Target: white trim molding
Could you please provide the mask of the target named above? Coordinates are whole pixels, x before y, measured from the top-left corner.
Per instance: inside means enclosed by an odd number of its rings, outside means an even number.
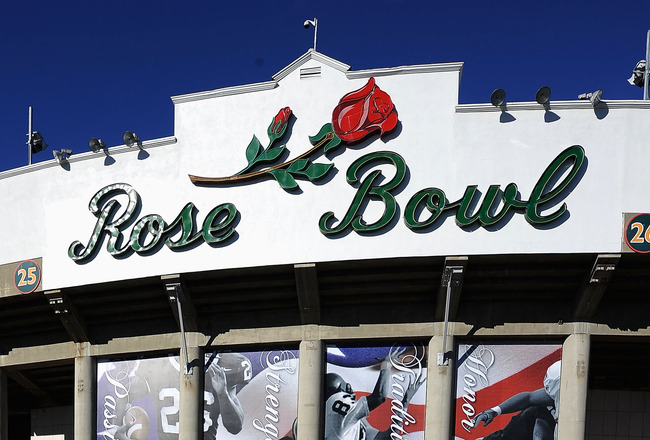
[[[442,63],[415,65],[410,65],[387,68],[370,69],[347,72],[346,75],[348,79],[353,79],[385,76],[409,74],[434,73],[445,72],[455,72],[462,73],[463,66],[463,62],[454,62],[450,63]]]
[[[571,101],[550,101],[548,108],[549,111],[558,110],[591,109],[591,110],[606,109],[650,109],[650,101],[636,100],[615,100],[602,101],[595,107],[587,100],[573,100]],[[511,111],[532,110],[543,111],[547,110],[544,106],[535,102],[507,102],[503,108],[487,103],[475,104],[461,104],[456,106],[455,113],[473,113]]]
[[[107,148],[108,155],[113,156],[124,153],[142,150],[146,150],[174,144],[178,141],[175,136],[160,138],[142,142],[141,148],[137,146],[118,145],[113,147]],[[55,159],[51,159],[26,166],[5,171],[0,173],[0,180],[44,169],[58,167],[62,166]],[[96,153],[90,151],[82,153],[75,154],[67,158],[66,162],[70,164],[94,159],[100,156],[104,157],[104,152]]]

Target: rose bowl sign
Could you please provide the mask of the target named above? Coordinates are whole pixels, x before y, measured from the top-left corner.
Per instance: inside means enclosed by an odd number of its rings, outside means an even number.
[[[325,177],[331,170],[334,164],[312,163],[311,159],[322,152],[327,153],[346,143],[351,144],[357,143],[377,132],[382,135],[396,129],[398,122],[397,113],[389,95],[376,86],[374,78],[370,78],[367,84],[362,88],[345,95],[333,111],[332,122],[324,124],[318,133],[309,140],[314,147],[294,159],[281,163],[276,163],[286,150],[286,144],[276,146],[276,141],[282,141],[293,112],[287,107],[281,109],[272,121],[267,130],[269,142],[264,148],[258,138],[254,135],[246,150],[246,157],[248,164],[244,169],[229,177],[202,177],[190,175],[191,181],[196,184],[228,184],[238,181],[255,179],[266,175],[275,178],[285,190],[295,190],[299,188],[295,178],[305,178],[311,181],[316,181]]]
[[[294,158],[282,161],[287,155],[288,128],[296,120],[290,107],[281,108],[273,118],[267,129],[268,141],[263,143],[255,134],[244,151],[247,166],[230,176],[216,177],[188,176],[195,185],[209,186],[230,185],[234,183],[253,183],[262,179],[274,178],[284,191],[299,193],[298,180],[318,181],[331,174],[334,164],[314,161],[337,149],[390,133],[399,126],[397,109],[389,94],[378,86],[374,78],[370,78],[364,86],[343,96],[333,110],[331,121],[324,124],[315,135],[309,137],[310,149]],[[438,224],[453,215],[458,226],[464,229],[475,225],[486,227],[506,222],[516,213],[522,214],[531,225],[550,227],[568,217],[568,207],[562,200],[578,182],[585,168],[585,151],[580,145],[573,145],[560,153],[544,170],[527,198],[521,197],[517,184],[490,185],[479,202],[481,194],[476,185],[468,185],[461,197],[451,203],[442,189],[431,187],[416,191],[403,209],[404,223],[412,231],[429,232]],[[69,258],[79,263],[92,259],[103,240],[107,237],[107,251],[115,257],[124,257],[133,252],[144,255],[156,252],[164,245],[171,249],[183,249],[202,241],[211,245],[226,246],[236,239],[235,229],[241,215],[233,203],[223,203],[209,211],[200,227],[195,223],[196,206],[189,202],[169,225],[159,214],[151,214],[136,220],[135,213],[139,211],[141,200],[135,188],[124,182],[103,187],[91,199],[89,210],[97,219],[92,235],[85,245],[78,241],[73,242],[68,249]],[[332,237],[353,230],[359,233],[385,231],[395,226],[393,220],[399,211],[395,195],[403,189],[409,166],[398,152],[376,151],[362,156],[351,164],[346,173],[346,181],[356,189],[345,215],[338,216],[332,211],[323,213],[318,223],[321,234]],[[375,221],[364,220],[364,212],[369,203],[381,203],[384,213]],[[114,197],[119,194],[127,194],[130,203],[121,215],[117,216],[119,204]],[[394,177],[386,180],[381,167],[394,167]]]

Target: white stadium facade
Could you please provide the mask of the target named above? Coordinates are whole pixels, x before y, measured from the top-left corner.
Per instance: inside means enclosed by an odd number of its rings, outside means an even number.
[[[0,239],[0,440],[41,439],[297,439],[450,439],[509,438],[509,428],[562,440],[650,439],[650,153],[650,101],[636,100],[506,102],[458,105],[462,63],[423,64],[360,71],[311,49],[265,82],[173,97],[174,137],[148,140],[125,135],[125,144],[94,149],[0,173],[3,214]],[[541,397],[511,412],[510,396]],[[234,400],[237,418],[226,409]],[[495,421],[484,427],[485,413]]]

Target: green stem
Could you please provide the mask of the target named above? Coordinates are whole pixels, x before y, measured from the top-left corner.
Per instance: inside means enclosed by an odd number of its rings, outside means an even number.
[[[227,177],[204,177],[192,175],[188,175],[192,183],[217,183],[234,182],[250,180],[260,176],[266,173],[277,169],[281,169],[289,166],[293,163],[299,160],[309,156],[334,138],[334,133],[329,131],[326,136],[309,150],[301,155],[291,160],[267,169],[257,171],[245,174],[237,174]]]

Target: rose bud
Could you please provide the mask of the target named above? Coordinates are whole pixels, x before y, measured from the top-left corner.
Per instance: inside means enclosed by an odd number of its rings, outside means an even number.
[[[287,125],[292,112],[289,106],[281,109],[275,117],[272,122],[268,128],[268,134],[270,138],[278,138],[283,135]]]

